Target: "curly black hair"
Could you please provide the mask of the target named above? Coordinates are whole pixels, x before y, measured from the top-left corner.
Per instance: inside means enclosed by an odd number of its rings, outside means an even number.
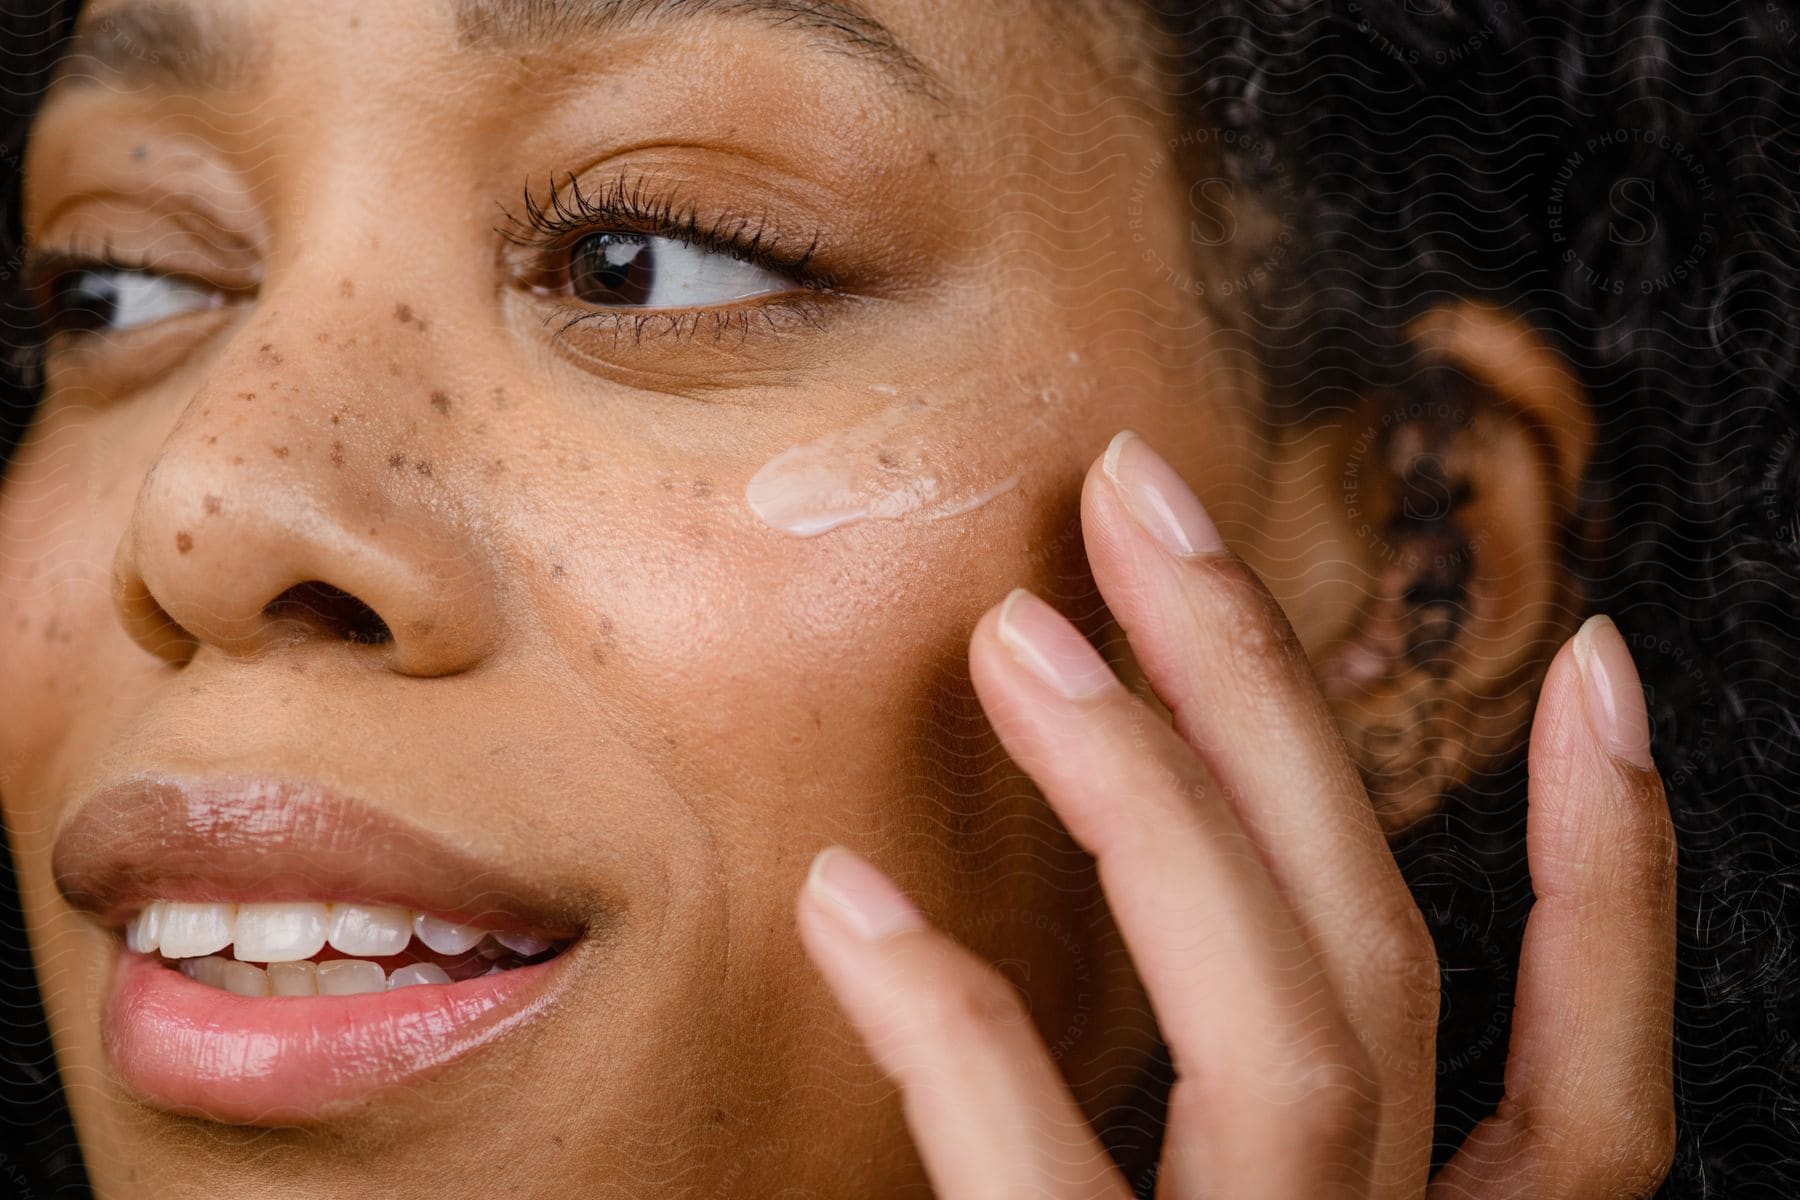
[[[1786,0],[1707,4],[1612,0],[1148,0],[1178,47],[1188,118],[1231,155],[1226,167],[1284,211],[1298,249],[1261,288],[1259,339],[1292,402],[1310,404],[1334,388],[1419,387],[1400,330],[1423,308],[1459,296],[1496,300],[1533,321],[1581,373],[1601,428],[1587,489],[1610,531],[1582,571],[1592,607],[1618,621],[1642,673],[1679,844],[1679,974],[1675,1076],[1679,1142],[1665,1197],[1800,1196],[1800,817],[1792,800],[1800,772],[1800,627],[1794,614],[1800,591],[1800,337],[1793,328],[1800,268],[1800,7]],[[1450,806],[1399,850],[1445,960],[1439,1160],[1498,1096],[1509,984],[1530,892],[1522,874],[1523,796],[1517,771]]]
[[[1168,37],[1187,136],[1203,133],[1215,164],[1281,218],[1282,250],[1251,261],[1243,293],[1278,396],[1299,415],[1370,388],[1427,389],[1401,334],[1410,317],[1451,298],[1489,299],[1531,319],[1580,372],[1601,430],[1586,489],[1609,532],[1579,569],[1592,607],[1614,616],[1643,676],[1679,842],[1678,1149],[1664,1197],[1800,1196],[1800,822],[1788,800],[1800,768],[1795,692],[1800,675],[1800,413],[1796,410],[1800,163],[1800,2],[1781,0],[1675,6],[1661,0],[1142,0]],[[1532,897],[1524,866],[1522,766],[1461,794],[1396,848],[1438,943],[1444,981],[1438,1159],[1498,1100],[1518,943]],[[79,1195],[85,1187],[55,1080],[17,907],[0,906],[0,992],[11,1048],[0,1060],[0,1136],[27,1155],[0,1155],[0,1173],[23,1195]],[[0,8],[0,50],[11,85],[0,98],[0,283],[16,280],[21,255],[17,179],[30,112],[78,5],[43,1]],[[0,385],[0,462],[29,417],[37,388],[27,355],[9,355]],[[27,327],[11,295],[0,334]]]

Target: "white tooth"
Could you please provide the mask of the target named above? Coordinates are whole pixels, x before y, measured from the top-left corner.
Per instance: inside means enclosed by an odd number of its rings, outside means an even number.
[[[376,957],[399,954],[412,938],[411,912],[404,908],[369,906],[350,904],[332,904],[328,932],[329,943],[336,949],[348,955]]]
[[[267,970],[271,994],[278,996],[311,996],[316,994],[315,965],[310,961],[270,963]]]
[[[146,954],[154,953],[159,949],[165,902],[153,901],[144,907],[128,924],[126,938],[127,947],[134,952]]]
[[[452,980],[443,968],[431,963],[417,963],[396,969],[388,978],[387,986],[389,990],[423,984],[447,984]]]
[[[327,907],[324,903],[246,903],[238,906],[233,944],[233,956],[240,961],[265,963],[296,961],[309,958],[323,948],[326,939]]]
[[[160,939],[161,954],[169,958],[190,958],[211,955],[231,944],[234,934],[235,904],[168,902],[163,912]]]
[[[264,970],[245,962],[221,959],[222,986],[227,991],[240,996],[260,997],[270,994],[270,981]]]
[[[477,944],[485,934],[483,930],[470,926],[456,924],[422,913],[415,913],[413,917],[413,930],[419,940],[432,950],[442,954],[457,954],[465,952]]]
[[[378,963],[356,959],[340,959],[317,964],[315,975],[318,995],[350,995],[385,991],[387,978]]]
[[[179,969],[186,975],[197,982],[216,988],[223,988],[224,967],[230,960],[215,955],[186,959],[179,964]]]
[[[503,946],[522,957],[530,957],[541,953],[550,948],[552,941],[527,934],[497,932],[490,935]]]

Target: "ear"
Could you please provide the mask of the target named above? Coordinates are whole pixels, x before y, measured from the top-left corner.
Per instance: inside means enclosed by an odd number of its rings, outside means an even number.
[[[1282,562],[1278,542],[1264,573],[1285,603],[1309,652],[1337,722],[1361,767],[1383,825],[1395,834],[1437,808],[1445,794],[1501,764],[1523,744],[1538,686],[1556,648],[1578,627],[1583,599],[1575,563],[1588,534],[1579,521],[1580,484],[1595,441],[1589,406],[1574,374],[1526,322],[1490,306],[1464,302],[1433,310],[1408,331],[1418,356],[1405,391],[1367,395],[1349,419],[1324,419],[1287,441],[1274,473],[1274,534],[1305,554]]]

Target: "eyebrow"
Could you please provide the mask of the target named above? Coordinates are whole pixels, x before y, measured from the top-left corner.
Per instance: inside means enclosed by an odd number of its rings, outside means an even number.
[[[573,36],[602,34],[629,27],[717,16],[757,19],[775,27],[795,30],[808,35],[824,49],[871,63],[911,89],[939,95],[942,82],[888,28],[853,0],[453,0],[457,29],[464,45],[508,50],[553,45]]]
[[[461,46],[470,50],[503,52],[560,45],[575,37],[589,37],[630,28],[717,18],[751,19],[804,35],[818,47],[872,65],[902,87],[934,97],[943,96],[942,81],[885,26],[853,0],[447,0]],[[156,0],[132,0],[82,23],[71,38],[51,86],[91,83],[105,77],[125,86],[152,86],[191,91],[227,90],[253,76],[268,44],[238,23],[235,15]]]
[[[212,11],[198,11],[187,6],[136,0],[82,21],[71,36],[49,88],[90,84],[106,78],[128,87],[152,86],[191,91],[224,90],[239,84],[252,72],[261,45]]]

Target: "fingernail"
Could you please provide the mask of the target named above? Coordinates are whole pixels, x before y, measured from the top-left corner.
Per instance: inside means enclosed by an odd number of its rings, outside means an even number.
[[[997,626],[998,637],[1016,661],[1049,687],[1069,699],[1079,700],[1094,696],[1117,682],[1111,670],[1085,637],[1052,607],[1025,589],[1014,589],[1001,606]]]
[[[1647,710],[1638,675],[1630,652],[1614,623],[1603,614],[1588,618],[1575,637],[1574,651],[1583,679],[1586,710],[1595,737],[1616,757],[1643,770],[1652,768]]]
[[[806,879],[806,887],[842,917],[845,924],[864,940],[875,941],[904,931],[924,929],[928,926],[919,911],[887,876],[865,859],[842,846],[825,847],[814,859]]]
[[[1111,442],[1103,459],[1102,470],[1115,486],[1135,519],[1171,554],[1184,558],[1223,552],[1224,543],[1207,512],[1179,474],[1139,436],[1130,431],[1122,431]]]

